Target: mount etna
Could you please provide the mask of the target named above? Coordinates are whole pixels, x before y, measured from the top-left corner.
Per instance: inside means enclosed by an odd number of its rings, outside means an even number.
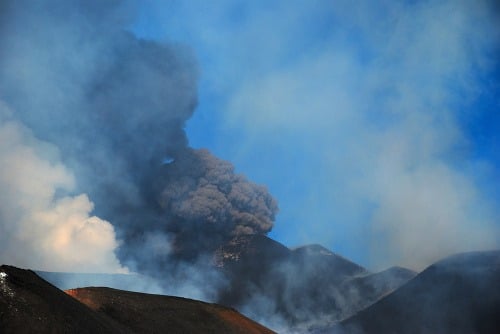
[[[333,323],[354,314],[388,294],[412,278],[416,274],[410,270],[396,267],[376,274],[318,245],[312,245],[291,249],[263,235],[247,235],[236,237],[214,251],[210,259],[212,269],[217,273],[216,278],[223,282],[214,292],[212,301],[238,309],[246,315],[276,329],[299,331],[307,331],[321,323]],[[168,269],[163,272],[159,269],[153,277],[134,275],[73,274],[69,273],[38,272],[39,275],[55,285],[63,289],[85,286],[109,286],[120,289],[150,291],[155,288],[164,291],[170,283]]]
[[[383,268],[396,264],[420,269],[448,255],[464,251],[499,248],[498,211],[495,182],[487,171],[500,160],[482,159],[484,140],[476,152],[461,121],[487,106],[496,111],[496,98],[487,103],[476,103],[474,95],[496,95],[496,79],[490,82],[487,68],[497,66],[498,19],[488,1],[384,1],[382,6],[372,1],[283,1],[256,1],[0,0],[0,263],[12,264],[0,267],[0,333],[396,333],[498,333],[500,265],[499,251],[458,254],[433,264],[419,273],[399,266],[373,272],[368,266]],[[292,245],[319,241],[356,258],[363,266],[316,243],[291,249],[267,235]],[[191,37],[183,43],[174,33],[183,31]],[[184,10],[196,12],[195,19],[178,14]],[[164,37],[151,18],[158,14],[156,25],[165,25]],[[217,26],[231,27],[221,34]]]
[[[4,333],[85,333],[91,331],[110,333],[270,333],[272,331],[238,313],[237,310],[281,333],[496,333],[500,331],[500,297],[498,286],[500,279],[500,251],[478,252],[458,254],[439,261],[418,274],[398,266],[374,273],[318,245],[313,245],[290,249],[265,236],[253,235],[236,238],[215,252],[212,264],[226,280],[216,295],[217,305],[190,299],[127,291],[125,289],[148,289],[155,280],[143,275],[119,274],[90,274],[43,272],[34,272],[9,266],[1,266],[0,289],[0,327]],[[55,286],[65,289],[65,294]]]

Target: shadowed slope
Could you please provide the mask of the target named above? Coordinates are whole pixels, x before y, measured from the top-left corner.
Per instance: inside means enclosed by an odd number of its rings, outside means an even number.
[[[355,263],[319,245],[307,245],[292,250],[269,238],[261,235],[250,235],[236,237],[227,245],[219,249],[216,258],[216,262],[230,279],[229,287],[220,294],[218,302],[225,305],[230,305],[257,319],[274,319],[270,322],[284,322],[301,329],[312,324],[337,321],[344,319],[379,299],[404,283],[413,276],[403,269],[400,271],[393,269],[385,273],[373,274]]]
[[[428,268],[405,285],[393,293],[342,323],[343,328],[338,331],[342,333],[442,333],[500,333],[500,251],[489,252],[474,252],[455,255],[438,262]]]
[[[351,306],[351,315],[363,309],[391,293],[414,277],[415,277],[417,273],[408,269],[400,267],[392,267],[383,271],[355,277],[347,280],[341,284],[341,290]]]
[[[216,305],[183,298],[137,293],[107,288],[87,288],[71,290],[65,293],[39,277],[33,271],[2,265],[0,269],[0,333],[10,334],[27,333],[49,333],[53,334],[64,333],[123,333],[207,333],[238,334],[248,333],[253,334],[269,334],[273,332],[231,309]]]
[[[67,293],[94,310],[113,319],[138,333],[203,333],[266,334],[274,332],[243,316],[234,310],[214,304],[205,303],[184,298],[139,293],[106,288],[92,288],[67,289]]]
[[[93,311],[50,284],[40,278],[32,271],[19,269],[11,266],[1,265],[0,270],[0,332],[6,334],[11,333],[15,334],[24,333],[131,333],[128,329],[106,317]]]

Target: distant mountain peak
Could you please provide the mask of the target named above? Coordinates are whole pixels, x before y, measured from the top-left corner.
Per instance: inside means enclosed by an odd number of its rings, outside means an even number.
[[[216,267],[222,268],[229,264],[238,262],[244,259],[252,258],[279,259],[288,257],[290,252],[288,248],[280,243],[264,235],[256,234],[249,234],[234,237],[228,242],[218,247],[214,253],[213,258],[213,262]]]
[[[447,333],[460,334],[473,333],[498,333],[500,326],[500,291],[497,286],[500,281],[500,251],[487,251],[462,253],[450,256],[433,264],[395,291],[352,317],[342,322],[342,333]]]
[[[451,255],[435,263],[428,268],[432,267],[447,268],[455,270],[462,269],[466,266],[469,270],[476,269],[480,269],[486,267],[497,266],[495,267],[500,268],[500,250],[493,250],[489,251],[477,251],[465,252]]]
[[[292,251],[297,252],[307,252],[313,254],[317,253],[318,254],[330,256],[338,256],[340,255],[336,254],[328,249],[319,244],[307,244],[309,245],[305,245],[293,248]]]

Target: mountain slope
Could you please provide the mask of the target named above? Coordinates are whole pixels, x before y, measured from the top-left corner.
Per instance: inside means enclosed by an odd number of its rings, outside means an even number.
[[[276,329],[292,327],[299,330],[318,324],[332,323],[347,318],[383,297],[408,281],[415,273],[403,268],[394,267],[380,273],[372,273],[355,263],[319,245],[309,245],[290,249],[278,242],[263,235],[246,235],[236,237],[216,250],[212,262],[226,280],[215,299],[217,303],[235,308],[246,315]],[[141,275],[120,275],[55,273],[39,272],[42,276],[60,288],[66,289],[87,286],[101,286],[152,293],[158,293],[151,289],[159,283],[166,285],[170,284],[159,268],[158,281]]]
[[[32,271],[19,269],[14,267],[2,265],[0,269],[0,332],[5,334],[12,333],[120,333],[131,333],[127,328],[91,310],[63,292],[40,278]]]
[[[400,267],[392,267],[383,271],[355,277],[344,281],[341,285],[341,290],[351,306],[351,315],[365,308],[394,291],[415,276],[416,272]]]
[[[80,287],[99,286],[129,291],[142,292],[146,293],[161,294],[163,290],[155,279],[147,276],[134,273],[128,274],[87,273],[50,272],[38,270],[34,272],[43,279],[62,290],[66,290]]]
[[[416,277],[393,293],[342,323],[342,327],[337,330],[342,333],[483,333],[500,333],[500,251],[489,252],[474,252],[455,255],[438,262],[429,267]]]
[[[266,324],[275,322],[286,323],[295,328],[301,330],[312,324],[342,320],[377,300],[405,282],[414,275],[397,274],[397,270],[375,276],[366,269],[319,245],[308,245],[291,250],[276,241],[261,235],[250,235],[237,237],[228,245],[219,250],[217,263],[229,279],[228,288],[221,292],[218,302],[225,305],[230,305],[256,319],[262,319]]]
[[[39,277],[33,271],[20,269],[9,266],[0,266],[0,333],[7,333],[132,333],[224,333],[231,334],[254,333],[273,333],[272,331],[245,317],[231,309],[216,305],[183,298],[137,293],[106,288],[92,288],[71,290],[65,293]]]
[[[236,312],[235,310],[218,305],[183,298],[139,293],[113,289],[92,287],[67,290],[67,293],[92,309],[111,318],[138,333],[160,333],[168,329],[168,333],[202,333],[269,334],[274,332],[249,319]]]

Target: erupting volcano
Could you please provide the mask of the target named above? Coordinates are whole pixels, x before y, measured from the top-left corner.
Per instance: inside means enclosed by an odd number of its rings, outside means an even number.
[[[218,2],[107,0],[0,0],[0,263],[16,265],[0,267],[0,333],[155,333],[166,328],[173,333],[273,333],[263,325],[287,333],[461,332],[486,333],[498,331],[499,296],[495,284],[500,279],[498,251],[470,253],[446,259],[446,255],[500,247],[497,204],[498,160],[495,123],[476,110],[497,110],[498,60],[500,33],[497,6],[491,1],[385,2],[381,7],[370,1],[271,2]],[[481,120],[474,126],[465,126],[471,114]]]

